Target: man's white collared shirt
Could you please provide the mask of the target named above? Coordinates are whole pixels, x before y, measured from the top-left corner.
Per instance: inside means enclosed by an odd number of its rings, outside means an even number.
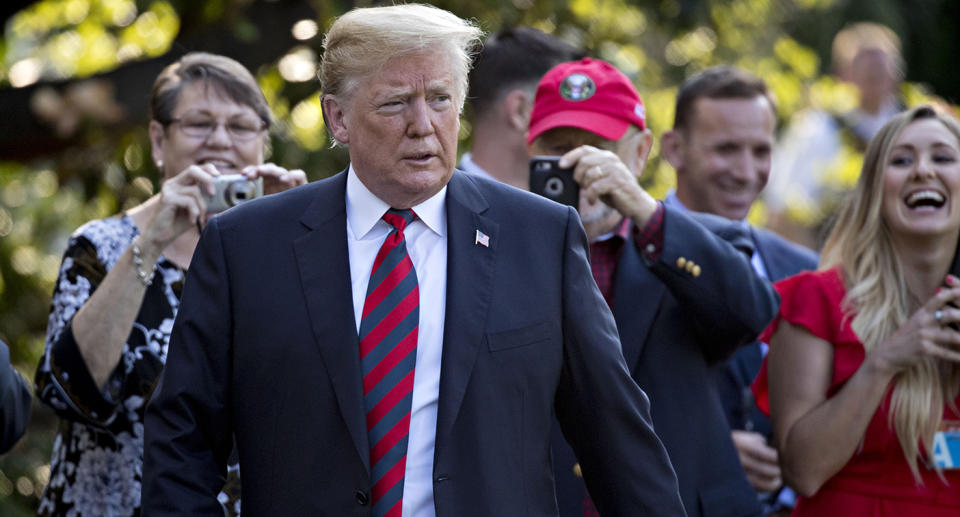
[[[440,378],[445,310],[447,259],[447,232],[445,198],[447,190],[446,185],[440,192],[413,208],[418,217],[404,229],[407,250],[416,271],[420,296],[418,342],[404,483],[402,513],[404,517],[435,517],[433,494],[433,462]],[[348,171],[346,194],[347,235],[355,321],[358,332],[372,265],[381,246],[393,227],[380,218],[391,207],[371,193],[356,175],[351,165]]]

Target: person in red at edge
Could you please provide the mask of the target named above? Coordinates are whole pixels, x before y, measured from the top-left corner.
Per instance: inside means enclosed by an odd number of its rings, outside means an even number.
[[[951,432],[960,429],[957,407],[960,382],[960,333],[954,325],[960,321],[957,244],[960,233],[960,123],[923,105],[893,118],[870,143],[857,187],[840,213],[822,253],[820,271],[794,276],[775,284],[782,299],[780,313],[761,339],[772,334],[767,361],[753,385],[759,406],[770,413],[785,481],[802,495],[792,515],[799,516],[861,515],[934,517],[960,515],[960,471],[952,464],[947,447]]]

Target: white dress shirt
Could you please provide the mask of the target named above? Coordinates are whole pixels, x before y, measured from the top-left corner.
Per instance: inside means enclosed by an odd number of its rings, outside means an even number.
[[[407,226],[404,232],[407,250],[416,271],[420,296],[418,340],[403,494],[402,513],[403,517],[435,517],[433,494],[433,466],[445,312],[447,257],[447,230],[445,204],[446,186],[439,193],[413,208],[418,218]],[[372,265],[381,246],[393,227],[380,218],[391,207],[370,192],[356,175],[351,165],[348,172],[346,194],[347,234],[354,313],[358,332]]]
[[[475,163],[472,159],[472,155],[469,151],[463,154],[457,167],[470,174],[483,177],[490,179],[495,179],[491,174]]]

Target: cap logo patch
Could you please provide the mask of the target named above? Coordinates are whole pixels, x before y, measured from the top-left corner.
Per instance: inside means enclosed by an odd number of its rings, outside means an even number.
[[[565,100],[577,102],[587,100],[595,94],[596,90],[596,86],[593,80],[589,76],[580,73],[576,73],[568,76],[562,81],[559,87],[559,91],[561,95]]]

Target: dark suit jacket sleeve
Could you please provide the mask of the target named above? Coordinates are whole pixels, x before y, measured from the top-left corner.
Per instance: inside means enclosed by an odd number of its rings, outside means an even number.
[[[0,342],[0,453],[4,453],[14,446],[24,433],[30,414],[31,392],[26,382],[10,364],[9,351],[5,343]]]
[[[593,279],[586,251],[586,237],[572,208],[569,213],[563,275],[563,303],[564,363],[556,404],[557,416],[565,436],[577,454],[589,489],[601,514],[607,516],[655,515],[660,516],[685,515],[679,496],[676,476],[663,446],[653,429],[647,397],[631,378],[621,351],[614,320]]]
[[[146,411],[142,503],[144,516],[223,516],[223,510],[215,498],[223,483],[232,442],[229,409],[229,387],[231,376],[231,305],[228,276],[217,219],[213,217],[208,224],[193,256],[178,315],[171,336],[166,365],[158,388]]]
[[[756,275],[747,256],[729,243],[749,238],[748,230],[741,225],[715,217],[711,219],[710,230],[691,216],[666,206],[664,248],[657,262],[650,264],[651,271],[662,280],[679,304],[688,314],[690,322],[698,337],[697,342],[703,349],[704,355],[711,363],[727,359],[738,348],[754,341],[772,319],[779,307],[779,298],[770,282]],[[677,265],[680,257],[689,262],[693,261],[700,266],[700,273],[697,277]]]
[[[758,373],[762,364],[763,354],[758,343],[737,350],[731,359],[714,373],[718,393],[731,429],[746,429],[749,421],[751,429],[770,438],[772,434],[772,428],[769,420],[754,403],[750,385]],[[751,232],[759,254],[763,262],[769,280],[775,282],[805,270],[816,270],[819,260],[818,255],[813,251],[789,241],[768,230],[760,228],[751,228]]]

